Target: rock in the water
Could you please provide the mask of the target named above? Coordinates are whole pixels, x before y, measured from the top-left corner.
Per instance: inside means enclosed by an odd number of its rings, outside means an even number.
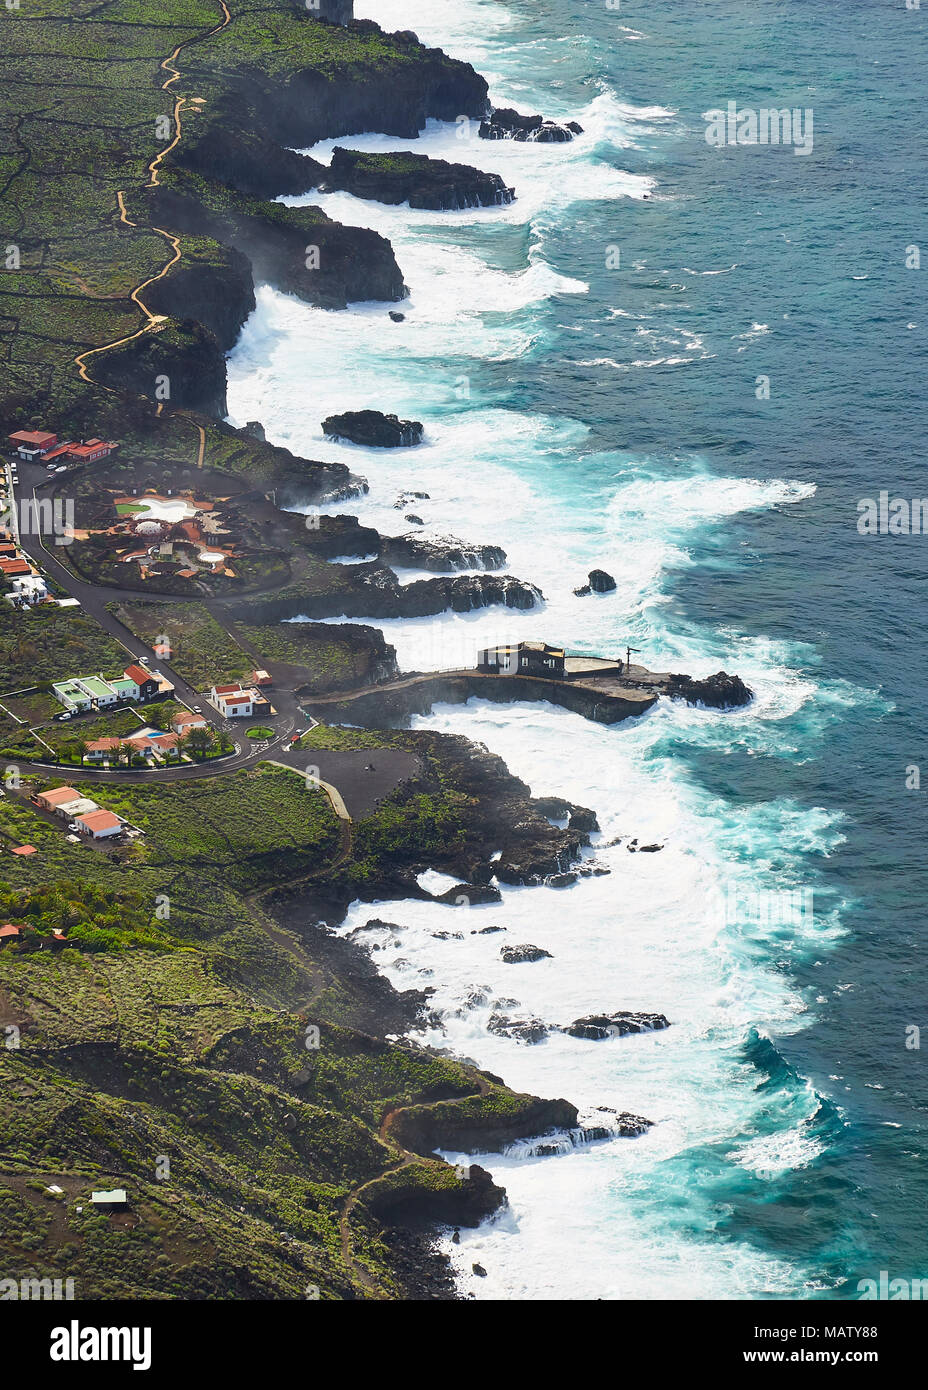
[[[632,1034],[665,1029],[671,1025],[663,1014],[638,1013],[622,1011],[611,1014],[591,1015],[575,1020],[560,1031],[574,1037],[592,1040],[600,1040]]]
[[[244,433],[262,442],[266,442],[265,429],[260,421],[248,421],[244,427]]]
[[[514,194],[499,175],[465,165],[432,158],[408,151],[373,153],[351,150],[336,146],[332,151],[331,163],[319,187],[321,191],[347,191],[358,197],[376,200],[393,206],[407,201],[412,209],[455,210],[472,207],[503,205],[512,202]]]
[[[569,829],[585,833],[595,832],[599,830],[599,825],[595,812],[588,808],[577,806],[572,806],[569,818]]]
[[[414,534],[382,538],[379,557],[386,565],[424,569],[438,573],[447,573],[462,569],[500,570],[505,566],[507,556],[501,547],[489,544],[477,545],[460,541],[453,537],[420,537]]]
[[[472,1270],[474,1274],[480,1277],[487,1277],[487,1272],[481,1264],[477,1263],[472,1263]]]
[[[546,1038],[548,1031],[547,1026],[542,1020],[535,1018],[513,1018],[500,1013],[493,1013],[487,1023],[487,1030],[499,1036],[504,1036],[529,1045],[537,1044]]]
[[[322,423],[323,432],[329,437],[346,440],[369,447],[408,447],[420,444],[424,427],[420,421],[401,420],[394,414],[386,414],[373,410],[360,410],[329,416]]]
[[[440,894],[435,896],[435,901],[454,906],[470,906],[493,903],[500,903],[502,894],[499,889],[493,885],[478,885],[470,883],[460,883],[454,885]]]
[[[406,317],[404,313],[397,311],[389,311],[389,318],[396,323],[404,322]]]
[[[506,927],[496,925],[492,925],[479,929],[474,929],[470,934],[493,934],[506,931]]]
[[[622,1137],[638,1137],[652,1127],[653,1122],[643,1117],[624,1112],[616,1116],[616,1130]]]
[[[551,953],[534,945],[526,943],[524,944],[502,946],[500,953],[501,959],[506,963],[528,963],[535,962],[544,958],[552,958]]]
[[[410,513],[404,514],[404,520],[413,525],[424,526],[424,522],[422,518],[416,514]]]
[[[408,506],[411,501],[416,500],[430,500],[430,493],[419,491],[404,491],[393,504],[395,509],[400,510]]]
[[[545,119],[540,115],[524,115],[511,108],[494,108],[487,119],[482,121],[479,130],[480,138],[495,140],[504,139],[526,142],[568,142],[583,130],[576,122],[559,123]]]
[[[551,875],[547,880],[547,886],[555,888],[561,888],[569,886],[578,881],[578,873],[572,869]]]
[[[683,698],[691,705],[700,704],[709,707],[725,709],[746,705],[753,697],[752,691],[739,676],[721,671],[705,679],[694,679],[688,674],[671,674],[666,689],[671,698]]]
[[[616,580],[604,570],[594,569],[588,573],[588,582],[584,585],[573,590],[574,594],[578,596],[585,596],[591,593],[607,593],[616,590]]]

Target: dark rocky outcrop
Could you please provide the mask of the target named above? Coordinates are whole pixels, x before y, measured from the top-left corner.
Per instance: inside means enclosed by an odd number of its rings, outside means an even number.
[[[180,319],[196,320],[215,337],[222,351],[228,351],[234,346],[244,322],[255,307],[255,297],[249,260],[240,252],[215,243],[210,246],[194,243],[166,276],[154,281],[145,291],[145,304],[152,313]]]
[[[376,553],[380,542],[379,533],[372,528],[363,526],[356,516],[348,514],[311,514],[312,526],[306,528],[305,543],[314,553],[329,559],[337,556],[356,557],[360,558]]]
[[[526,142],[568,142],[583,131],[576,122],[559,123],[545,119],[540,115],[524,115],[511,108],[494,108],[486,119],[481,122],[479,133],[481,138],[494,140],[507,139]]]
[[[520,1105],[507,1113],[501,1109],[495,1124],[490,1115],[478,1105],[465,1102],[455,1104],[410,1106],[396,1111],[384,1128],[385,1135],[415,1153],[430,1154],[438,1148],[459,1152],[499,1152],[509,1144],[553,1131],[574,1128],[578,1115],[576,1107],[564,1099],[549,1100],[519,1095]]]
[[[326,590],[304,590],[299,585],[275,595],[255,599],[239,609],[243,615],[257,622],[283,621],[295,617],[324,618],[336,616],[378,618],[431,616],[449,610],[466,612],[497,604],[520,609],[530,608],[543,598],[537,589],[509,575],[490,575],[443,577],[401,585],[392,570],[373,564],[344,565],[340,585]]]
[[[591,593],[604,593],[613,592],[616,588],[616,583],[613,577],[605,571],[600,569],[592,569],[588,575],[588,582],[584,585],[574,589],[574,594],[578,596],[585,596]]]
[[[331,163],[320,186],[320,191],[345,190],[356,196],[392,205],[408,202],[411,208],[446,210],[506,204],[512,201],[514,191],[505,185],[501,177],[466,165],[437,160],[409,152],[369,153],[335,147],[332,152]]]
[[[206,179],[215,180],[238,192],[262,199],[273,199],[282,195],[301,195],[318,185],[326,172],[325,166],[311,157],[282,146],[259,130],[209,123],[198,136],[187,135],[176,148],[175,161],[178,165]]]
[[[435,897],[434,901],[453,906],[468,906],[483,905],[500,902],[502,897],[500,890],[493,885],[487,884],[480,885],[469,883],[460,883],[453,886]],[[500,930],[497,928],[483,928],[484,931]]]
[[[506,554],[498,545],[473,545],[448,537],[426,538],[411,533],[399,536],[382,538],[379,557],[386,565],[425,569],[436,572],[452,572],[457,569],[479,569],[492,571],[500,569],[506,564]]]
[[[614,1013],[585,1016],[559,1030],[573,1037],[594,1040],[600,1040],[632,1034],[665,1029],[670,1026],[665,1016],[661,1014],[621,1011]]]
[[[369,447],[395,448],[413,446],[421,442],[423,430],[421,421],[401,420],[394,414],[386,414],[373,410],[360,410],[329,416],[322,423],[323,432],[329,437]]]
[[[92,358],[95,380],[111,389],[145,397],[153,401],[169,401],[172,410],[183,409],[221,417],[226,414],[226,374],[224,350],[214,334],[197,321],[185,319],[180,321],[170,320],[155,330]]]
[[[285,207],[226,189],[217,197],[205,181],[176,170],[170,182],[147,190],[150,221],[180,233],[207,236],[244,254],[249,260],[255,282],[266,282],[315,306],[338,309],[360,300],[398,301],[407,293],[389,241],[370,229],[342,225],[325,217],[317,207]]]
[[[476,1227],[506,1204],[505,1190],[494,1183],[489,1172],[474,1163],[470,1165],[467,1176],[462,1182],[425,1185],[420,1176],[421,1165],[413,1164],[406,1170],[399,1170],[385,1179],[372,1183],[365,1192],[364,1205],[378,1220],[391,1224],[408,1224],[416,1226],[426,1223],[438,1223],[469,1227]]]
[[[725,709],[743,706],[749,703],[753,697],[753,692],[739,676],[722,671],[703,679],[695,679],[685,674],[671,674],[665,692],[672,697],[685,699],[689,704]]]
[[[528,943],[503,946],[500,951],[500,958],[505,963],[532,963],[547,958],[552,958],[551,953],[544,949]]]

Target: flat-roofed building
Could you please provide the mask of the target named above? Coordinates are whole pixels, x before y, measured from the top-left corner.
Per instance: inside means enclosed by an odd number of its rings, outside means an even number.
[[[539,641],[525,641],[515,644],[507,644],[479,650],[477,665],[479,670],[500,675],[521,675],[563,678],[565,670],[565,651]]]

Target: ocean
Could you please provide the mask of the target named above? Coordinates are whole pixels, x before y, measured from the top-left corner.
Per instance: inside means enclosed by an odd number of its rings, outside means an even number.
[[[926,239],[926,150],[918,119],[928,14],[893,0],[695,0],[676,6],[585,0],[357,0],[356,12],[470,61],[489,79],[493,104],[580,122],[585,132],[569,145],[479,141],[474,125],[430,123],[413,148],[501,173],[518,195],[510,206],[439,214],[314,193],[297,200],[389,236],[412,295],[403,305],[361,304],[330,314],[265,288],[230,360],[230,419],[261,419],[270,438],[308,457],[338,459],[369,478],[370,495],[347,509],[388,534],[408,529],[394,503],[408,489],[430,494],[411,504],[431,532],[505,546],[508,571],[541,587],[546,602],[530,613],[499,609],[380,624],[406,669],[473,664],[478,646],[533,637],[599,655],[634,647],[652,670],[740,673],[757,694],[749,708],[722,714],[663,700],[640,720],[605,728],[545,704],[443,706],[415,722],[483,741],[539,794],[560,794],[596,810],[602,828],[589,853],[612,871],[563,888],[504,888],[502,904],[460,910],[418,902],[352,906],[343,930],[380,915],[404,928],[375,935],[377,963],[400,988],[433,986],[442,1024],[426,1040],[473,1059],[520,1089],[572,1099],[593,1120],[605,1105],[655,1122],[643,1137],[565,1145],[559,1156],[534,1156],[528,1146],[483,1160],[511,1198],[501,1217],[446,1244],[464,1293],[489,1299],[856,1298],[861,1278],[928,1276],[925,1069],[910,1029],[928,1024],[923,799],[912,771],[928,753],[921,717],[928,665],[917,627],[927,571],[928,537],[859,534],[858,503],[881,493],[918,498],[924,445],[925,281],[911,250]],[[596,1043],[556,1033],[530,1047],[486,1030],[496,999],[510,1012],[561,1025],[590,1012],[636,1009],[666,1013],[668,1030]],[[707,111],[793,108],[814,113],[813,147],[707,144]],[[319,423],[328,413],[365,406],[423,420],[426,442],[416,450],[376,451],[324,440]],[[553,959],[513,967],[499,961],[499,940],[539,944]],[[572,593],[594,565],[615,575],[616,592],[580,598]],[[314,146],[402,150],[411,142],[369,134]],[[629,854],[630,837],[663,850]]]

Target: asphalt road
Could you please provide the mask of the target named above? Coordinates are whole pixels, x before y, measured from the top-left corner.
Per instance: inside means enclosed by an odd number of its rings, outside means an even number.
[[[179,675],[170,662],[161,658],[107,610],[107,604],[118,600],[171,601],[169,597],[138,591],[96,586],[74,575],[55,554],[65,548],[54,545],[52,532],[43,530],[20,533],[20,548],[82,606],[84,610],[125,649],[128,658],[136,662],[143,658],[151,671],[165,676],[174,686],[175,698],[189,708],[197,706],[215,731],[226,730],[235,741],[235,752],[227,757],[200,764],[186,764],[154,770],[110,770],[83,768],[79,780],[124,783],[168,782],[222,775],[272,759],[305,775],[309,767],[317,778],[336,787],[352,819],[369,813],[378,802],[419,769],[419,758],[399,749],[340,751],[289,748],[293,736],[311,726],[291,691],[268,691],[276,715],[260,718],[260,724],[273,730],[273,738],[260,742],[248,740]],[[64,475],[49,474],[42,466],[18,462],[19,483],[14,495],[20,511],[23,498],[39,501],[44,485],[61,482]],[[22,767],[76,777],[56,765],[30,762]],[[72,718],[67,727],[78,730],[83,722],[97,715]],[[33,514],[41,526],[42,514],[38,507]],[[7,759],[0,766],[13,766]]]

